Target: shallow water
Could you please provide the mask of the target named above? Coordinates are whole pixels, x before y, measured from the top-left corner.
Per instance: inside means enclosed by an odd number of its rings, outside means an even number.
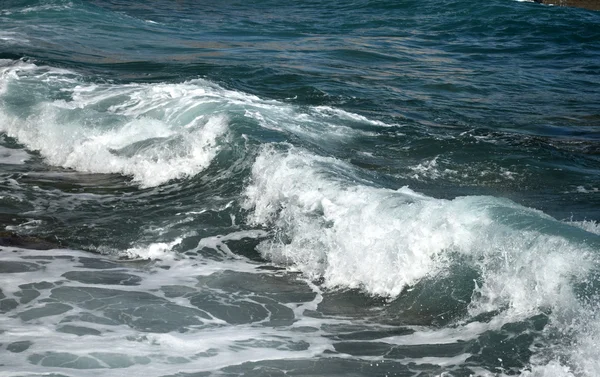
[[[3,246],[0,255],[0,376],[123,376],[314,375],[367,376],[595,376],[599,374],[597,305],[600,239],[600,74],[599,12],[504,0],[483,3],[416,1],[305,2],[285,5],[274,1],[209,3],[188,1],[125,2],[119,1],[7,0],[0,11],[0,224],[5,231],[50,242],[52,251]]]

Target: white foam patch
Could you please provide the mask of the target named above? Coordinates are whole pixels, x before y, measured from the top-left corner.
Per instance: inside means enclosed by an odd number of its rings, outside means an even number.
[[[313,143],[338,143],[358,135],[371,135],[369,131],[362,130],[361,126],[382,126],[381,122],[341,110],[327,107],[303,108],[220,87],[205,80],[198,79],[182,83],[126,84],[95,84],[87,82],[75,72],[23,62],[3,61],[0,65],[0,101],[4,102],[0,112],[0,131],[16,138],[30,149],[38,151],[51,164],[90,173],[117,173],[130,176],[142,186],[156,186],[171,180],[193,176],[206,169],[222,148],[222,142],[229,130],[231,117],[249,120],[267,129],[294,134]],[[21,93],[40,92],[33,103]],[[11,103],[29,104],[11,107]]]
[[[566,376],[600,376],[600,322],[597,315],[600,311],[600,306],[598,303],[598,295],[594,295],[586,304],[577,307],[578,315],[571,319],[569,324],[568,331],[572,332],[576,340],[573,345],[569,350],[569,358],[560,364],[551,362],[549,364],[542,364],[544,372],[549,365],[553,371],[561,372],[560,365]],[[555,374],[558,376],[564,376],[560,374]]]
[[[100,303],[92,308],[84,302],[69,302],[64,312],[42,313],[54,289],[90,288],[133,298],[141,295],[140,307],[153,304],[142,301],[144,297],[154,297],[182,310],[197,310],[188,298],[164,294],[170,287],[202,295],[209,292],[209,287],[198,285],[198,278],[228,271],[266,275],[273,272],[255,270],[258,265],[241,260],[219,261],[172,260],[156,267],[152,264],[136,266],[77,251],[67,250],[37,251],[6,248],[0,255],[0,263],[19,263],[36,264],[43,267],[36,271],[6,273],[0,274],[2,293],[9,299],[21,300],[20,293],[26,284],[34,284],[39,295],[21,303],[7,315],[0,316],[0,342],[4,345],[30,343],[24,351],[10,352],[5,349],[0,354],[0,362],[5,368],[3,375],[11,376],[52,373],[83,376],[121,376],[125,374],[159,376],[177,373],[195,373],[203,371],[214,371],[227,366],[263,360],[292,359],[310,359],[333,349],[331,340],[322,336],[321,332],[305,332],[293,331],[294,324],[287,326],[272,326],[259,324],[229,324],[217,318],[200,318],[202,326],[189,326],[185,332],[173,331],[167,333],[136,329],[126,324],[128,319],[137,320],[147,315],[155,326],[161,319],[153,317],[152,312],[143,309],[132,318],[125,312],[120,320],[126,322],[116,324],[105,315],[109,312],[122,310],[128,303],[105,297],[109,304]],[[112,264],[103,272],[122,273],[140,278],[138,285],[120,285],[90,284],[65,278],[70,272],[92,276],[100,270],[87,268],[81,263],[80,259]],[[88,329],[86,336],[56,330],[65,326]],[[38,311],[39,317],[24,320],[18,316],[29,311]],[[216,288],[213,295],[227,297],[225,293]],[[99,320],[83,320],[81,315],[94,316]],[[304,343],[310,347],[295,349],[295,345]],[[242,302],[252,300],[249,296],[237,298]],[[297,304],[289,303],[290,309],[296,309]],[[52,358],[65,360],[62,365]],[[97,299],[90,292],[89,300]]]
[[[13,9],[12,12],[6,10],[0,11],[0,14],[9,15],[15,13],[28,14],[26,13],[39,12],[61,11],[65,11],[72,8],[73,4],[71,2],[67,2],[63,4],[48,4],[30,7],[26,7],[18,9]]]
[[[581,221],[567,221],[566,223],[571,225],[585,230],[588,232],[598,235],[600,235],[600,223],[592,220],[585,220]]]
[[[225,235],[221,235],[206,237],[200,240],[195,250],[197,251],[206,248],[217,250],[225,256],[232,258],[241,258],[237,254],[233,253],[224,241],[236,240],[240,240],[248,238],[254,239],[267,237],[268,233],[266,231],[258,230],[249,230],[247,231],[241,231],[235,232]]]
[[[540,305],[566,286],[571,276],[585,274],[586,247],[571,244],[562,238],[513,228],[496,220],[494,212],[497,208],[548,219],[545,215],[510,202],[488,197],[465,197],[452,200],[439,200],[421,195],[407,188],[395,191],[337,181],[326,170],[348,171],[352,168],[335,159],[314,156],[298,150],[279,152],[274,147],[266,147],[258,157],[253,168],[252,181],[246,191],[245,208],[253,210],[247,220],[254,225],[274,225],[279,232],[275,238],[260,245],[259,250],[268,259],[300,269],[313,278],[324,277],[327,285],[348,288],[361,288],[374,295],[396,296],[407,286],[414,284],[425,276],[438,274],[448,267],[452,253],[464,254],[475,259],[478,268],[487,274],[485,294],[494,307],[507,299],[516,307],[533,308]],[[495,284],[505,284],[511,280],[515,286],[511,294]],[[529,274],[526,278],[521,275],[520,268],[526,268]],[[499,267],[500,277],[492,279]]]
[[[542,366],[533,366],[529,369],[524,371],[519,375],[522,377],[575,377],[571,370],[568,366],[563,365],[558,361],[554,361]]]
[[[599,189],[595,187],[587,188],[583,186],[577,186],[575,192],[580,193],[587,194],[592,193],[596,193],[600,192],[600,190]]]
[[[23,86],[39,86],[41,81],[48,82],[51,88],[55,86],[62,92],[71,94],[72,100],[48,100],[34,105],[33,114],[23,117],[5,108],[0,110],[0,131],[16,138],[30,149],[39,151],[49,164],[91,173],[118,173],[130,176],[142,186],[157,186],[170,180],[194,176],[208,167],[221,148],[219,142],[228,130],[228,118],[218,111],[208,114],[190,111],[190,106],[196,105],[204,91],[197,85],[189,84],[157,85],[83,85],[75,75],[64,71],[37,67],[25,62],[4,68],[0,73],[0,83],[4,96],[13,95]]]
[[[375,126],[385,127],[400,126],[397,124],[388,124],[384,122],[377,120],[370,119],[364,116],[346,111],[341,109],[334,108],[327,106],[317,106],[312,109],[319,114],[328,117],[338,117],[342,119],[353,121],[353,122],[364,123]]]
[[[145,259],[149,260],[160,259],[172,259],[176,256],[171,252],[174,247],[182,242],[182,238],[178,238],[171,242],[163,242],[153,243],[148,245],[142,246],[136,246],[125,250],[122,256],[132,259]]]
[[[25,43],[29,43],[29,40],[22,35],[16,32],[0,31],[0,40],[6,42],[4,43],[12,44]]]
[[[453,175],[458,172],[455,170],[445,169],[440,171],[438,167],[438,156],[437,156],[430,160],[426,160],[414,166],[409,166],[409,169],[414,172],[413,178],[418,179],[425,177],[429,179],[436,179],[442,177],[446,175]]]
[[[472,182],[481,185],[496,183],[506,183],[512,181],[519,181],[523,174],[518,172],[512,171],[505,167],[499,166],[497,164],[488,162],[478,162],[467,165],[453,166],[452,162],[443,158],[437,156],[431,159],[426,159],[419,163],[408,167],[410,172],[398,175],[403,178],[410,178],[425,181],[429,181],[441,179],[459,183]],[[451,170],[449,166],[455,167]]]

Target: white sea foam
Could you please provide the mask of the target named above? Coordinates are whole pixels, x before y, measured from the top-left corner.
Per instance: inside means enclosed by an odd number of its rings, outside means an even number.
[[[585,230],[591,233],[598,235],[600,235],[600,223],[592,220],[585,220],[581,221],[567,221],[566,223],[577,227]]]
[[[105,85],[81,84],[74,74],[59,70],[39,68],[27,63],[19,63],[0,72],[0,81],[4,96],[18,96],[20,86],[38,86],[41,81],[50,82],[49,86],[58,85],[60,92],[71,93],[71,101],[47,99],[35,105],[31,115],[25,117],[7,108],[0,109],[0,131],[16,138],[30,149],[37,150],[51,164],[84,172],[101,173],[118,173],[130,176],[142,186],[156,186],[170,180],[192,176],[207,168],[220,149],[219,141],[228,131],[228,120],[226,116],[217,112],[206,114],[190,111],[190,106],[202,101],[204,90],[197,85],[187,84],[159,85]]]
[[[0,40],[5,42],[6,43],[10,44],[17,43],[29,43],[29,41],[27,38],[20,34],[15,32],[1,31],[0,32]],[[1,12],[0,10],[0,14],[2,14]]]
[[[600,189],[599,189],[595,187],[587,188],[583,186],[577,186],[575,192],[580,193],[586,194],[591,193],[596,193],[600,192]]]
[[[347,120],[382,127],[386,127],[399,126],[396,124],[388,124],[381,121],[377,120],[370,119],[364,116],[346,111],[341,109],[334,108],[327,106],[317,106],[312,109],[319,114],[328,117],[338,117]]]
[[[369,133],[356,125],[383,125],[363,116],[336,109],[318,107],[305,109],[272,100],[265,100],[250,94],[225,89],[205,80],[198,79],[182,83],[126,84],[96,84],[87,82],[75,72],[23,62],[3,61],[0,65],[0,98],[4,103],[0,111],[0,131],[16,138],[29,149],[39,151],[49,164],[91,173],[116,173],[130,176],[141,186],[156,186],[171,180],[194,176],[207,168],[222,148],[230,128],[231,118],[251,120],[264,128],[297,135],[312,142],[340,143],[359,134]],[[21,93],[40,92],[33,102]],[[11,103],[28,103],[27,107],[14,107]]]
[[[249,238],[253,239],[260,238],[265,238],[268,234],[267,232],[260,230],[249,230],[247,231],[241,231],[235,232],[225,235],[221,235],[206,237],[200,240],[195,250],[200,250],[204,248],[208,248],[213,249],[231,258],[240,258],[237,254],[233,253],[224,241],[239,240]]]
[[[166,294],[173,289],[200,296],[209,293],[225,301],[219,305],[232,305],[250,302],[260,293],[230,299],[227,293],[198,284],[198,277],[218,276],[225,270],[248,274],[272,275],[267,271],[256,271],[256,265],[237,260],[215,262],[208,260],[197,263],[187,260],[166,261],[162,268],[156,268],[151,264],[138,266],[71,250],[52,250],[51,256],[46,252],[7,248],[0,256],[0,263],[21,263],[38,266],[36,271],[6,273],[0,274],[3,297],[20,303],[7,315],[0,316],[0,340],[3,345],[29,344],[19,352],[4,350],[0,355],[0,362],[3,366],[1,376],[39,375],[53,372],[67,375],[90,376],[120,376],[124,374],[152,376],[217,370],[221,368],[247,362],[282,359],[310,359],[332,349],[331,341],[317,333],[293,331],[287,327],[245,324],[230,324],[207,313],[200,319],[202,326],[187,326],[186,331],[165,331],[141,330],[127,324],[147,317],[153,327],[164,323],[178,323],[183,312],[198,310],[188,298]],[[51,297],[63,289],[72,293],[85,292],[89,300],[99,300],[96,306],[76,299],[60,306],[60,310],[52,311],[49,301],[56,305]],[[97,277],[99,272],[116,275],[123,274],[139,279],[135,285],[104,284],[100,282],[88,283],[81,276]],[[157,318],[151,313],[166,304],[173,313],[164,312],[171,318]],[[88,267],[82,261],[100,263],[102,270]],[[21,300],[23,290],[37,293],[26,300]],[[109,318],[120,310],[124,314],[116,321]],[[133,316],[127,313],[127,308],[139,305]],[[72,329],[86,330],[85,334],[74,335]],[[301,343],[311,345],[305,349],[293,347]],[[296,304],[288,304],[293,310]],[[32,282],[34,287],[26,288]],[[134,303],[128,300],[141,300]]]
[[[148,245],[142,246],[137,246],[127,249],[123,254],[123,256],[133,259],[173,259],[175,256],[175,254],[170,253],[174,247],[182,242],[182,238],[178,238],[171,242],[163,242],[153,243]]]
[[[559,361],[555,360],[545,365],[536,365],[526,370],[521,373],[521,377],[575,377],[570,368],[562,364]]]
[[[442,179],[463,184],[469,182],[475,183],[479,185],[483,185],[493,183],[506,183],[512,181],[519,181],[523,174],[508,169],[489,162],[477,162],[467,165],[454,166],[451,162],[439,156],[430,159],[426,159],[415,165],[408,166],[409,173],[398,175],[404,178],[410,178],[418,180],[435,180]],[[452,170],[449,166],[453,166]]]
[[[424,196],[405,187],[396,191],[359,184],[354,180],[340,178],[334,171],[351,171],[352,167],[332,158],[320,157],[291,147],[284,151],[273,146],[266,146],[257,158],[252,171],[252,179],[245,193],[244,207],[251,211],[247,221],[251,224],[275,227],[275,236],[261,243],[258,249],[264,257],[299,270],[311,278],[323,278],[325,287],[359,288],[371,294],[394,297],[423,278],[443,276],[454,263],[466,263],[481,275],[481,281],[477,282],[469,309],[471,315],[500,310],[499,324],[520,320],[550,308],[554,328],[567,330],[586,308],[575,293],[573,282],[589,282],[597,268],[594,250],[581,240],[566,238],[560,230],[567,226],[538,211],[522,207],[510,201],[491,197],[460,197],[453,200],[443,200]],[[597,332],[575,326],[574,334],[583,341]],[[583,349],[565,351],[574,361],[578,354],[592,348],[582,345]],[[598,358],[587,355],[582,360],[594,360]]]
[[[62,4],[48,4],[30,7],[24,7],[13,11],[13,12],[25,14],[26,13],[38,12],[59,11],[64,11],[72,8],[73,4],[70,2],[66,2]],[[11,12],[5,11],[3,13],[8,15],[12,14]]]
[[[554,221],[540,212],[521,207],[511,202],[490,197],[463,197],[452,200],[440,200],[424,196],[404,187],[396,191],[349,183],[333,178],[328,170],[348,171],[352,168],[335,159],[315,156],[299,150],[280,152],[273,147],[266,147],[258,157],[253,168],[252,181],[246,191],[245,207],[252,210],[248,220],[252,224],[261,225],[272,224],[280,231],[275,238],[260,245],[259,249],[262,254],[276,262],[290,265],[313,277],[324,277],[327,285],[363,289],[375,295],[394,296],[423,277],[443,272],[451,262],[453,254],[462,254],[474,259],[473,263],[486,275],[485,287],[479,287],[494,307],[507,300],[522,310],[540,305],[567,286],[568,278],[585,274],[587,251],[583,245],[574,245],[560,237],[535,231],[515,228],[498,214],[505,211],[515,217],[538,217],[546,221]],[[503,286],[509,280],[513,286],[511,294]],[[522,267],[530,271],[526,277],[522,277]],[[529,296],[533,289],[537,294]]]

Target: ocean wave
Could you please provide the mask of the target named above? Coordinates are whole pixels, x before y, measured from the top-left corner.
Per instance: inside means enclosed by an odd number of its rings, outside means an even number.
[[[495,313],[500,324],[523,320],[540,313],[551,313],[551,331],[567,332],[582,342],[582,347],[562,349],[574,362],[580,353],[591,352],[587,339],[594,338],[598,332],[583,325],[593,309],[587,307],[594,296],[594,287],[598,270],[597,246],[599,241],[597,235],[558,221],[537,210],[526,208],[506,199],[484,196],[459,197],[452,200],[437,199],[420,194],[406,187],[394,190],[361,184],[357,180],[341,178],[335,171],[351,171],[352,167],[337,159],[317,156],[293,147],[272,146],[265,146],[256,160],[243,204],[249,212],[248,224],[273,228],[271,238],[261,242],[257,248],[261,255],[277,264],[301,271],[311,279],[322,280],[324,287],[342,289],[360,289],[372,295],[395,299],[424,279],[440,279],[449,274],[455,274],[453,267],[460,265],[475,273],[467,317],[473,318],[486,313]],[[471,273],[456,279],[469,279]]]
[[[3,60],[0,66],[0,131],[15,138],[29,149],[39,151],[49,164],[91,173],[116,173],[129,176],[142,187],[156,186],[172,180],[194,176],[207,168],[222,149],[233,121],[241,120],[280,134],[292,134],[312,144],[327,141],[338,144],[359,135],[374,135],[362,127],[381,127],[384,123],[344,111],[320,107],[306,109],[272,100],[265,100],[253,95],[223,88],[202,78],[179,83],[125,84],[88,82],[77,72],[20,61]]]
[[[134,181],[144,187],[160,185],[170,180],[193,176],[207,168],[221,148],[220,141],[228,132],[228,118],[218,112],[204,113],[194,108],[201,99],[206,99],[205,90],[197,84],[150,85],[142,84],[123,85],[86,83],[80,76],[70,71],[38,66],[29,63],[19,62],[3,67],[0,73],[0,89],[3,105],[0,111],[0,131],[15,138],[29,149],[39,151],[49,164],[91,173],[117,173],[131,176]],[[26,110],[15,108],[10,104],[29,101],[30,107]],[[21,96],[38,92],[27,100]]]

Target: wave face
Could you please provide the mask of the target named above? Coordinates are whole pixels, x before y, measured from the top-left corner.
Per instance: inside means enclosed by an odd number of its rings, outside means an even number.
[[[505,298],[500,292],[508,293],[510,306],[517,306],[519,311],[530,311],[520,306],[536,308],[551,303],[551,296],[569,284],[571,278],[584,279],[593,265],[595,242],[588,246],[583,239],[573,241],[561,234],[567,226],[539,212],[499,198],[479,196],[458,197],[452,200],[437,199],[420,194],[406,187],[394,190],[352,184],[334,179],[336,170],[348,171],[352,168],[339,161],[296,151],[277,152],[270,146],[259,155],[253,167],[252,182],[247,188],[245,206],[252,210],[248,223],[274,227],[275,237],[260,244],[256,249],[265,257],[276,262],[295,266],[313,277],[324,277],[326,286],[363,289],[374,295],[397,297],[402,291],[429,276],[434,277],[449,269],[455,259],[478,269],[484,283],[501,286],[489,288],[489,301],[499,300],[500,304],[492,304],[489,311],[501,307]],[[512,293],[503,285],[512,284]],[[532,293],[539,301],[532,300]]]
[[[599,339],[600,231],[599,109],[600,13],[587,10],[508,0],[481,3],[418,1],[316,1],[288,4],[266,0],[246,3],[80,1],[57,0],[5,0],[0,11],[0,340],[0,375],[121,376],[125,374],[155,376],[278,375],[590,377],[600,375]]]
[[[428,305],[423,286],[433,281],[449,279],[455,286],[439,287],[435,295],[450,295],[454,308],[443,313],[446,317],[458,316],[463,322],[493,313],[492,323],[498,321],[503,324],[527,320],[542,312],[549,316],[551,324],[546,331],[585,338],[581,348],[561,350],[579,357],[591,350],[588,337],[596,338],[596,326],[580,328],[595,311],[599,241],[596,235],[575,229],[542,213],[507,200],[488,196],[469,196],[446,200],[422,195],[406,187],[392,190],[357,183],[358,179],[340,179],[338,171],[351,171],[352,167],[332,158],[315,156],[292,148],[281,152],[269,145],[260,153],[253,167],[251,184],[246,188],[244,206],[251,210],[248,223],[272,228],[273,236],[256,247],[264,258],[299,270],[313,279],[322,279],[322,286],[332,289],[359,289],[371,295],[382,296],[401,307],[412,290],[424,290],[411,305]],[[580,372],[595,373],[597,366],[584,358]],[[550,363],[539,369],[543,375],[554,369],[565,372],[567,368]],[[469,287],[467,295],[459,296],[460,286]],[[576,224],[584,229],[590,229],[590,224]]]
[[[79,76],[71,72],[23,63],[10,63],[0,74],[3,79],[3,101],[8,105],[1,115],[1,131],[25,144],[29,149],[39,151],[49,164],[91,173],[114,173],[132,176],[133,180],[144,186],[155,186],[173,179],[194,176],[206,168],[219,151],[218,141],[227,131],[227,118],[215,113],[207,115],[202,110],[203,104],[210,103],[215,95],[202,86],[202,82],[156,85],[133,84],[120,86],[85,83]],[[46,83],[41,89],[50,92],[47,97],[26,107],[19,104],[27,101],[25,95],[39,89],[41,80]]]

